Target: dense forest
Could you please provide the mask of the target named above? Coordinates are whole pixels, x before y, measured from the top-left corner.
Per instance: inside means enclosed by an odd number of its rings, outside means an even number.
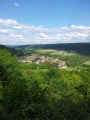
[[[0,119],[3,120],[90,120],[90,56],[80,54],[76,53],[68,53],[64,51],[63,50],[61,55],[61,51],[58,51],[54,50],[53,52],[42,49],[30,47],[31,48],[25,49],[27,48],[19,48],[15,49],[18,53],[20,49],[21,53],[22,51],[22,56],[17,54],[13,54],[11,50],[9,50],[13,48],[5,49],[0,49]],[[56,64],[46,62],[41,64],[29,63],[21,63],[16,61],[19,61],[17,60],[25,57],[25,55],[28,56],[33,53],[40,55],[48,56],[52,58],[57,58],[65,61],[68,67],[69,68],[63,69],[58,69]],[[88,53],[90,52],[89,50]]]

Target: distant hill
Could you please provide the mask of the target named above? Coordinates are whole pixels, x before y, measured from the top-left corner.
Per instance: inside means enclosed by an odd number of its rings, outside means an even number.
[[[26,45],[16,46],[19,48],[26,49],[27,48],[31,48],[32,47],[38,49],[36,48],[46,49],[50,49],[63,50],[70,52],[76,52],[81,54],[90,55],[90,43],[68,43],[64,44],[65,43],[61,44],[46,44],[32,45]]]
[[[6,50],[10,52],[15,55],[20,56],[24,55],[23,54],[23,52],[19,50],[17,50],[14,48],[8,47],[4,45],[0,45],[0,50]]]

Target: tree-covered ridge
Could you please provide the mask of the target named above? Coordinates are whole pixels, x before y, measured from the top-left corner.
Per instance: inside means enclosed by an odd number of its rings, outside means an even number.
[[[63,69],[57,69],[57,67],[53,64],[48,63],[40,64],[40,69],[38,69],[38,66],[34,64],[28,63],[24,64],[20,63],[17,62],[18,58],[14,56],[9,52],[5,50],[0,50],[0,119],[3,120],[90,120],[90,67],[88,66],[83,67],[79,70],[71,70],[71,71]]]
[[[35,45],[26,45],[16,46],[16,48],[21,48],[25,50],[26,49],[34,48],[39,49],[37,48],[42,49],[52,49],[56,50],[54,49],[59,50],[64,50],[70,52],[74,52],[87,55],[90,55],[90,43],[63,43],[61,44],[41,44],[37,45],[39,44]]]
[[[0,45],[0,50],[6,50],[13,54],[18,56],[22,56],[23,54],[24,53],[20,50],[17,50],[13,48],[5,46],[6,45]]]

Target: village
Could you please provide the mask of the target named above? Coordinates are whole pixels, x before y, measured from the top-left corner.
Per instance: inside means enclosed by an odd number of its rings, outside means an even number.
[[[23,58],[19,59],[18,62],[23,63],[31,63],[40,64],[46,62],[52,63],[56,63],[58,66],[58,68],[67,68],[65,61],[62,61],[58,59],[54,59],[49,57],[41,56],[40,56],[36,54],[32,54],[29,56],[23,56]]]

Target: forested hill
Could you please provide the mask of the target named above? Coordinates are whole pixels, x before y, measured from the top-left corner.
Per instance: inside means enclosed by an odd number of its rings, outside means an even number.
[[[71,52],[75,52],[83,54],[90,55],[90,43],[64,43],[66,44],[63,43],[61,44],[46,44],[32,45],[27,45],[17,46],[20,48],[28,48],[32,47],[37,48],[50,49],[63,50],[65,50]]]
[[[14,48],[8,47],[4,45],[0,45],[0,50],[6,50],[13,54],[18,56],[22,56],[23,54],[23,52],[19,50],[17,50]]]

